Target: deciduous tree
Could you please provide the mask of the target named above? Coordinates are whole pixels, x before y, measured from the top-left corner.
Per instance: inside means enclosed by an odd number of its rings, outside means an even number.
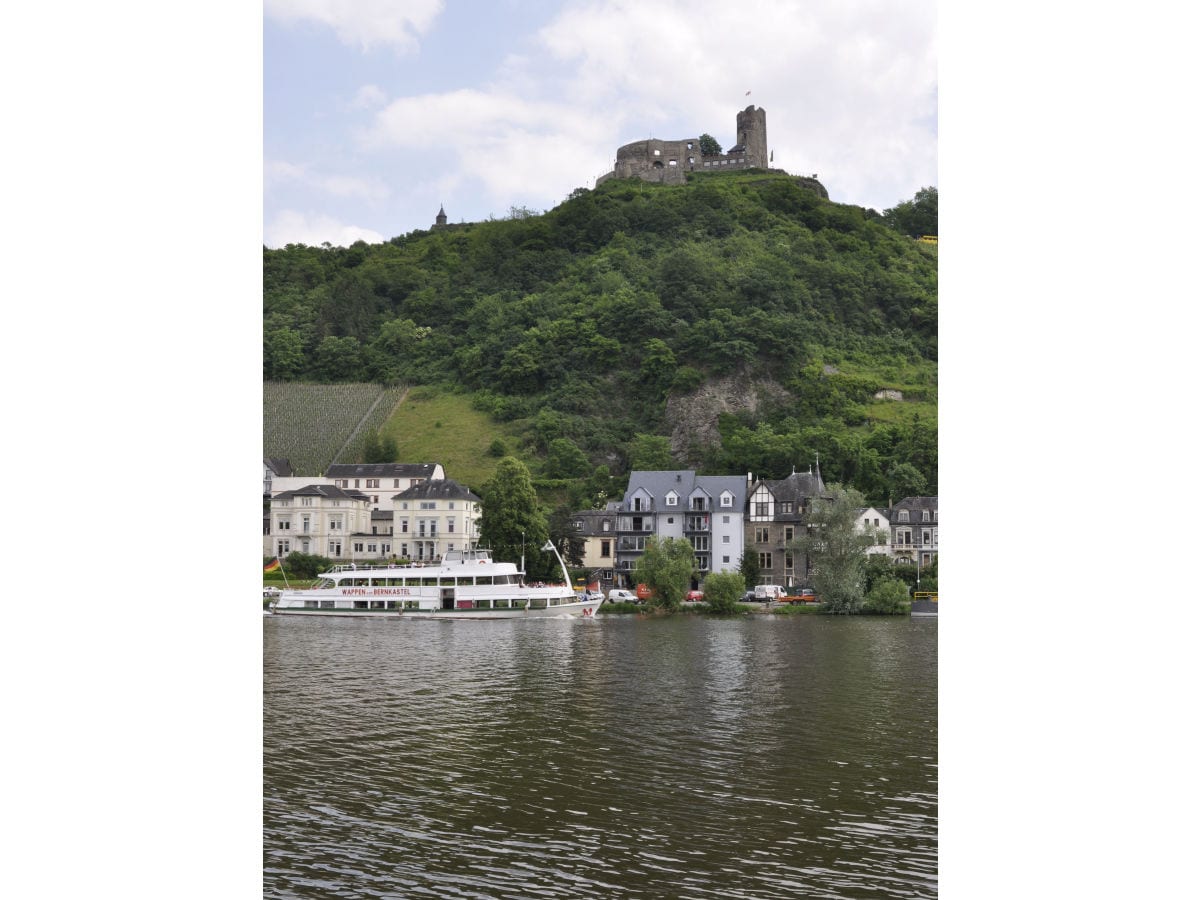
[[[806,522],[809,530],[787,546],[791,549],[808,554],[813,566],[812,581],[817,594],[824,602],[824,608],[829,612],[847,614],[860,612],[864,596],[867,557],[866,550],[875,544],[875,535],[858,527],[858,510],[866,505],[859,491],[837,485],[828,485],[828,496],[814,498]]]
[[[528,469],[519,459],[509,456],[500,460],[492,478],[480,488],[483,506],[480,526],[480,539],[483,545],[491,549],[496,560],[518,561],[524,552],[530,577],[544,578],[551,577],[557,568],[557,560],[540,550],[549,536],[546,516],[539,505]]]
[[[688,589],[689,584],[696,570],[694,552],[690,542],[682,538],[669,538],[649,537],[644,553],[634,566],[633,577],[637,583],[647,585],[654,593],[648,602],[652,606],[672,611],[679,609]]]

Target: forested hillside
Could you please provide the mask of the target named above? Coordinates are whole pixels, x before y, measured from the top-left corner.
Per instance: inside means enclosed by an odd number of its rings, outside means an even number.
[[[708,473],[754,472],[757,477],[780,477],[819,458],[825,480],[853,484],[874,502],[937,490],[937,253],[892,228],[875,212],[822,200],[787,175],[753,172],[701,176],[682,188],[619,180],[573,196],[541,216],[514,209],[512,218],[415,232],[379,245],[264,250],[264,380],[433,385],[460,391],[522,444],[514,448],[536,474],[550,478],[581,478],[603,464],[615,476],[632,467],[694,466]]]

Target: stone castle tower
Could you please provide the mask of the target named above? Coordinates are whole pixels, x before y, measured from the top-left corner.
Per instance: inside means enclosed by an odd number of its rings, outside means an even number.
[[[737,131],[737,145],[743,148],[748,165],[764,168],[769,167],[769,159],[766,135],[766,117],[765,110],[752,105],[737,113],[736,119]]]
[[[444,211],[444,205],[441,205],[435,220],[434,228],[447,226],[447,217]]]

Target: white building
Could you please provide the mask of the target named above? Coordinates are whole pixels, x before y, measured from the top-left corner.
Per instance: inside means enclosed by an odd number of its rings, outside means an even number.
[[[889,547],[890,539],[890,524],[888,512],[874,507],[859,509],[858,526],[860,531],[875,533],[876,543],[866,550],[868,554],[879,554],[888,555],[890,551]]]
[[[919,557],[920,565],[931,564],[938,552],[938,497],[909,497],[892,506],[890,520],[891,553],[894,561],[915,563]]]
[[[284,558],[294,552],[323,556],[336,560],[351,558],[350,535],[370,530],[371,515],[368,498],[360,492],[347,491],[330,485],[314,484],[277,493],[270,500],[270,533],[264,536],[264,556]]]
[[[273,494],[295,489],[312,484],[323,484],[338,487],[344,490],[357,490],[367,495],[372,509],[391,510],[391,497],[421,482],[446,479],[443,465],[435,463],[377,463],[372,464],[333,464],[329,466],[324,477],[283,476],[276,467],[269,491]],[[286,460],[264,460],[264,487],[266,491],[266,463],[271,462],[286,464]]]
[[[392,551],[399,557],[415,561],[440,559],[447,551],[462,549],[478,542],[482,499],[453,480],[445,478],[419,482],[392,498]]]

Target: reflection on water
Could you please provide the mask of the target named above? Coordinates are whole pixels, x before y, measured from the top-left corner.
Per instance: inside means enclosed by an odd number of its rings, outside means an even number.
[[[264,618],[264,895],[270,897],[708,897],[931,897],[936,895],[936,620],[755,616],[735,622],[686,617],[656,620],[614,615],[596,620],[436,621]]]

